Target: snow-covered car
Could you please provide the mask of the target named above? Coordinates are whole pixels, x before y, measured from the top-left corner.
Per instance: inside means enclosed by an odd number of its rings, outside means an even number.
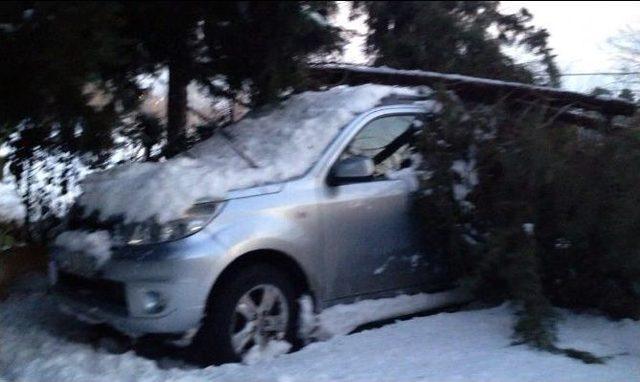
[[[438,105],[429,99],[428,89],[413,89],[369,84],[352,87],[342,86],[294,95],[281,104],[255,113],[173,159],[156,163],[135,163],[88,176],[76,208],[82,211],[56,240],[52,249],[51,278],[62,307],[80,319],[108,324],[130,335],[161,334],[184,339],[193,338],[191,345],[204,361],[220,363],[239,360],[252,350],[266,349],[287,342],[296,347],[310,331],[300,328],[300,301],[309,295],[316,311],[363,298],[379,298],[404,293],[447,289],[451,284],[441,258],[426,249],[411,209],[413,193],[418,190],[417,170],[420,160],[413,143]],[[437,304],[454,302],[442,298]]]

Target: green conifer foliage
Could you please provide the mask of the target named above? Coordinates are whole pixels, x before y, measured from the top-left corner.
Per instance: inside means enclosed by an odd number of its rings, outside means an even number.
[[[635,129],[618,130],[614,133],[605,134],[556,121],[542,102],[524,109],[504,104],[490,106],[465,104],[441,91],[439,100],[445,105],[443,112],[430,119],[421,144],[427,176],[422,182],[423,193],[417,206],[423,214],[425,240],[448,258],[451,269],[483,299],[493,301],[512,300],[518,312],[514,335],[515,343],[527,343],[538,348],[579,358],[586,362],[603,361],[584,352],[555,346],[553,305],[578,310],[595,309],[614,317],[640,318],[640,239],[637,234],[640,211],[639,197],[636,191],[640,185],[640,137]]]

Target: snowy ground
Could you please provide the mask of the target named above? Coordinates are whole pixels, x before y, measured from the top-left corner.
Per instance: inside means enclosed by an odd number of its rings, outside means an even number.
[[[44,381],[49,382],[98,381],[275,381],[279,382],[308,381],[612,381],[640,381],[640,323],[628,320],[616,322],[593,316],[564,313],[559,332],[561,345],[590,351],[600,356],[610,357],[605,365],[587,365],[569,358],[531,350],[523,346],[510,346],[512,315],[507,305],[490,309],[445,313],[415,318],[309,345],[300,351],[248,366],[236,364],[205,368],[195,368],[171,359],[150,360],[131,351],[121,354],[110,353],[108,342],[91,339],[90,328],[59,314],[44,293],[36,291],[15,293],[7,301],[0,303],[0,381]]]

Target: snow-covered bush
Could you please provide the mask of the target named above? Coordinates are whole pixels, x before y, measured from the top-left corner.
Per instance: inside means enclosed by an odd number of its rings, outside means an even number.
[[[520,308],[515,330],[516,340],[552,351],[558,351],[594,362],[587,354],[556,348],[551,304],[578,309],[597,309],[614,316],[640,318],[640,209],[640,137],[636,130],[622,131],[615,135],[605,134],[599,140],[585,139],[579,127],[548,119],[542,105],[518,110],[501,105],[486,106],[464,104],[446,94],[442,94],[443,112],[430,122],[421,144],[429,177],[423,180],[419,209],[424,212],[425,239],[440,251],[456,274],[472,285],[481,298],[512,299]]]
[[[7,249],[13,245],[14,241],[14,236],[15,231],[23,222],[26,213],[24,205],[14,189],[11,185],[0,182],[0,251]]]

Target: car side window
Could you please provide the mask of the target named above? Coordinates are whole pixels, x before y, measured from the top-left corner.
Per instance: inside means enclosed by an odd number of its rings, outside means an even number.
[[[355,156],[365,156],[370,158],[374,161],[375,167],[374,176],[379,178],[390,172],[397,171],[411,165],[411,158],[414,151],[413,139],[418,123],[418,115],[412,114],[404,114],[381,117],[370,122],[359,131],[341,155],[340,160]]]

